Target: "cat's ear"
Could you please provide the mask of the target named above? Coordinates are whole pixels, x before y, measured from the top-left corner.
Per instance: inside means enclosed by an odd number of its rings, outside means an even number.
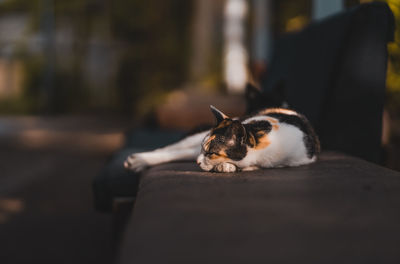
[[[247,83],[245,89],[245,96],[248,102],[252,102],[258,99],[262,94],[262,92],[260,88],[255,85],[251,83]]]
[[[229,117],[216,108],[214,106],[210,105],[210,108],[212,112],[216,119],[217,124],[221,123],[224,120],[229,118]]]

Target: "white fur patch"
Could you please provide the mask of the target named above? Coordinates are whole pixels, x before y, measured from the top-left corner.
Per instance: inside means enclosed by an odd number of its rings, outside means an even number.
[[[152,151],[133,154],[126,159],[124,163],[125,168],[134,171],[141,171],[149,166],[151,166],[168,162],[180,160],[195,160],[201,151],[201,143],[203,139],[210,131],[206,131],[188,137],[174,144],[158,149]]]
[[[221,163],[214,167],[215,171],[220,172],[226,172],[230,173],[231,172],[235,172],[237,171],[237,167],[234,165],[230,163],[224,163],[226,162],[222,163]]]
[[[270,143],[267,148],[256,150],[257,149],[248,148],[248,153],[244,159],[234,164],[241,168],[245,168],[255,166],[267,168],[271,167],[296,166],[312,162],[312,160],[307,157],[307,152],[303,140],[303,134],[297,127],[283,123],[279,123],[280,129],[276,131],[272,129],[268,136]]]
[[[241,161],[226,160],[212,160],[206,157],[202,152],[202,144],[206,148],[207,141],[210,140],[210,132],[207,131],[190,136],[174,144],[152,151],[139,153],[131,155],[125,161],[124,166],[128,169],[135,171],[141,171],[147,167],[167,162],[179,160],[196,160],[200,167],[205,171],[230,172],[255,170],[261,168],[279,167],[288,166],[297,166],[314,162],[317,157],[308,158],[306,149],[303,139],[304,135],[302,131],[295,126],[285,123],[281,123],[275,118],[265,115],[271,113],[281,113],[289,115],[299,115],[294,111],[281,108],[275,108],[262,111],[259,116],[255,116],[247,119],[241,123],[248,124],[254,121],[268,121],[276,129],[272,129],[267,135],[269,144],[266,147],[259,149],[248,147],[247,155]]]

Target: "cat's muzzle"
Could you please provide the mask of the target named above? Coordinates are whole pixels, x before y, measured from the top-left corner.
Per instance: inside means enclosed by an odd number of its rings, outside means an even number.
[[[197,159],[197,163],[200,167],[201,169],[205,171],[209,171],[213,170],[214,166],[215,165],[210,164],[207,159],[204,155],[205,154],[200,154]]]

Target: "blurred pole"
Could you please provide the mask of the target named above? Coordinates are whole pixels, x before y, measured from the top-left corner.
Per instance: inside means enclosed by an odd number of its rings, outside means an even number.
[[[224,11],[224,75],[228,90],[231,93],[243,93],[247,80],[247,70],[248,56],[245,44],[245,23],[248,7],[247,1],[243,0],[226,0]]]
[[[212,46],[212,40],[214,28],[214,10],[215,0],[196,0],[194,6],[194,13],[192,43],[192,53],[190,79],[196,82],[200,80],[205,77],[208,72]]]
[[[312,5],[312,12],[313,20],[318,20],[333,14],[339,12],[344,9],[344,5],[343,0],[313,0]]]
[[[56,101],[54,88],[55,58],[55,25],[54,4],[54,0],[43,0],[42,23],[44,39],[44,68],[43,83],[41,88],[42,111],[46,113],[50,113],[55,111],[57,103]]]
[[[253,44],[252,51],[252,57],[251,59],[253,63],[252,67],[255,79],[259,79],[260,75],[265,71],[268,61],[268,57],[270,52],[272,40],[271,27],[271,0],[252,0],[253,4],[254,14],[253,22],[252,43]]]

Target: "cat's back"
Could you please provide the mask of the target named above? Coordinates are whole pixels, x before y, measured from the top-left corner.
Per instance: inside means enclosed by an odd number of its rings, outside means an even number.
[[[275,144],[276,151],[280,152],[284,151],[288,154],[294,154],[299,151],[298,146],[300,144],[304,146],[304,153],[309,160],[314,160],[320,151],[320,145],[319,140],[312,126],[305,116],[293,110],[282,108],[265,108],[254,115],[246,118],[243,122],[249,126],[258,127],[264,126],[264,132],[268,134],[271,143],[270,148]],[[283,150],[282,148],[287,148]]]

